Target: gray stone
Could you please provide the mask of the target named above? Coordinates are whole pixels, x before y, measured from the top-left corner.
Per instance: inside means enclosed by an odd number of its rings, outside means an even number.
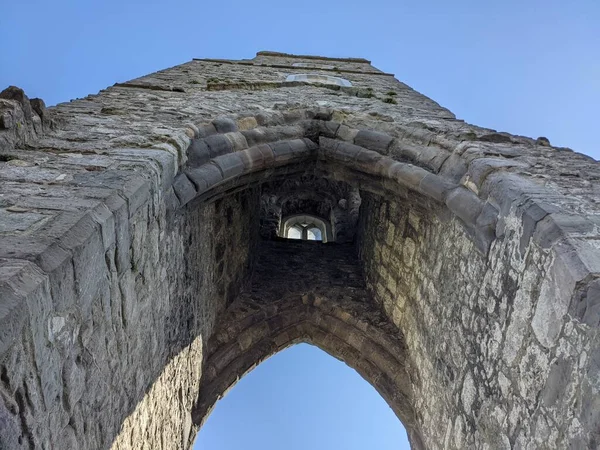
[[[185,205],[195,197],[197,192],[195,187],[190,180],[186,174],[179,174],[175,179],[173,183],[173,188],[176,195],[179,201],[180,205]]]
[[[356,135],[354,139],[354,143],[359,146],[372,150],[378,151],[383,153],[387,153],[386,152],[393,140],[393,138],[383,133],[365,130],[360,130]]]
[[[242,158],[236,153],[230,153],[232,154],[223,155],[215,159],[214,161],[221,170],[224,179],[226,179],[242,174],[244,170],[244,166]]]
[[[464,188],[458,187],[448,194],[446,201],[448,208],[469,225],[475,225],[478,218],[483,208],[483,204],[476,195]]]
[[[219,183],[223,180],[223,176],[222,172],[216,164],[209,163],[197,168],[187,169],[186,174],[196,187],[198,194],[204,192],[208,187],[213,186]]]
[[[12,87],[0,98],[0,448],[75,448],[80,449],[189,448],[213,406],[241,376],[264,359],[294,343],[308,342],[345,361],[375,387],[405,426],[413,449],[597,448],[600,377],[599,339],[600,205],[597,200],[600,165],[588,157],[535,140],[487,130],[456,119],[452,113],[359,58],[316,58],[342,70],[355,87],[284,82],[294,63],[314,65],[315,58],[269,52],[244,61],[197,60],[103,90],[99,94],[49,108]],[[285,240],[291,226],[300,225],[306,238],[314,226],[328,239],[326,243]],[[395,91],[398,103],[388,106],[373,94]]]
[[[227,118],[217,118],[212,121],[212,123],[218,133],[225,133],[234,132],[238,131],[238,127],[234,120]]]
[[[190,145],[187,150],[188,158],[188,163],[192,166],[199,166],[207,162],[211,157],[210,150],[204,139],[193,139]]]
[[[213,158],[225,154],[233,152],[233,146],[230,140],[226,136],[222,135],[213,135],[215,136],[210,136],[204,139],[205,143],[206,143],[210,150],[210,154],[211,158]]]

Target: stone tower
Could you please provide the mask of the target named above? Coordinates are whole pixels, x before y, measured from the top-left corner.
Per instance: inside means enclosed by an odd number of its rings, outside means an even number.
[[[413,449],[592,449],[600,446],[600,164],[566,148],[553,148],[546,138],[531,139],[469,125],[439,105],[360,58],[329,58],[260,52],[252,60],[197,60],[108,88],[98,94],[50,108],[11,86],[0,94],[0,449],[189,449],[197,431],[217,401],[243,375],[272,354],[298,342],[308,342],[345,361],[377,389],[406,427]]]

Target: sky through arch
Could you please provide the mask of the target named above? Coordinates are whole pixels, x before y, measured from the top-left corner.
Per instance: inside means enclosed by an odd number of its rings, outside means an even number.
[[[316,347],[306,344],[299,344],[271,357],[239,381],[227,395],[218,402],[198,435],[193,450],[236,450],[243,448],[250,450],[330,450],[334,449],[355,450],[371,449],[384,450],[409,450],[409,446],[405,430],[398,418],[370,384],[351,368]]]

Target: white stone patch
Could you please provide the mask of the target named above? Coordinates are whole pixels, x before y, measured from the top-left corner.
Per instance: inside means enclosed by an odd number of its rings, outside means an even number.
[[[474,401],[476,396],[476,390],[473,379],[471,373],[467,373],[463,385],[461,397],[465,411],[470,413]]]
[[[508,396],[508,395],[510,391],[510,380],[505,376],[503,372],[499,372],[498,377],[498,383],[502,392],[503,396]]]
[[[537,280],[536,276],[537,272],[528,271],[524,274],[520,289],[517,292],[513,304],[513,310],[508,328],[507,327],[503,356],[508,365],[511,365],[515,359],[521,347],[525,331],[528,326],[532,307],[531,303],[532,287]]]
[[[60,316],[56,316],[58,317],[53,317],[49,319],[48,324],[48,338],[50,342],[55,342],[61,339],[60,335],[65,326],[66,322],[65,318]]]
[[[539,298],[532,322],[532,328],[540,344],[547,348],[554,346],[562,328],[563,319],[568,310],[571,294],[574,289],[574,284],[573,280],[569,275],[568,270],[561,259],[558,258],[554,260],[551,268],[542,285]]]
[[[463,447],[464,439],[464,422],[462,416],[458,416],[455,421],[454,426],[454,444],[456,448],[465,448]]]
[[[288,75],[285,81],[290,82],[298,81],[312,83],[332,84],[346,87],[350,87],[353,85],[350,81],[343,78],[330,76],[326,75],[316,74],[296,74],[294,75]]]
[[[319,69],[327,69],[331,70],[335,69],[335,66],[331,65],[317,64],[306,63],[302,63],[298,62],[291,65],[294,67],[308,68]]]

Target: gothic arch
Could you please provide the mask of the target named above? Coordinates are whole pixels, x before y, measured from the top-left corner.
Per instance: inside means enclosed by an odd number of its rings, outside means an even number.
[[[197,401],[192,416],[194,423],[201,426],[216,402],[244,375],[265,359],[295,343],[304,342],[315,345],[332,356],[342,360],[357,371],[379,392],[406,427],[414,448],[422,448],[410,402],[411,392],[409,379],[405,367],[405,349],[398,329],[393,337],[387,334],[394,327],[390,324],[386,325],[381,312],[374,310],[366,312],[368,304],[364,301],[340,303],[321,296],[317,297],[313,294],[306,294],[301,297],[294,297],[266,305],[261,305],[242,299],[228,313],[208,345],[204,373]]]
[[[500,208],[507,208],[512,198],[503,198],[505,187],[500,183],[500,190],[485,185],[486,179],[477,173],[470,190],[457,181],[464,177],[470,179],[466,164],[459,158],[452,158],[444,149],[407,149],[403,140],[376,131],[353,129],[332,120],[333,110],[297,110],[266,117],[243,117],[242,121],[257,124],[252,129],[240,131],[232,118],[222,118],[193,130],[195,137],[187,151],[187,164],[173,182],[174,198],[172,204],[181,207],[192,201],[205,201],[253,184],[303,173],[313,164],[327,177],[348,182],[370,192],[394,198],[402,197],[412,202],[421,200],[426,208],[435,209],[440,207],[459,218],[469,231],[481,251],[486,252],[495,237],[497,216]],[[390,156],[398,152],[413,163],[402,162]],[[258,119],[264,125],[258,127]]]

